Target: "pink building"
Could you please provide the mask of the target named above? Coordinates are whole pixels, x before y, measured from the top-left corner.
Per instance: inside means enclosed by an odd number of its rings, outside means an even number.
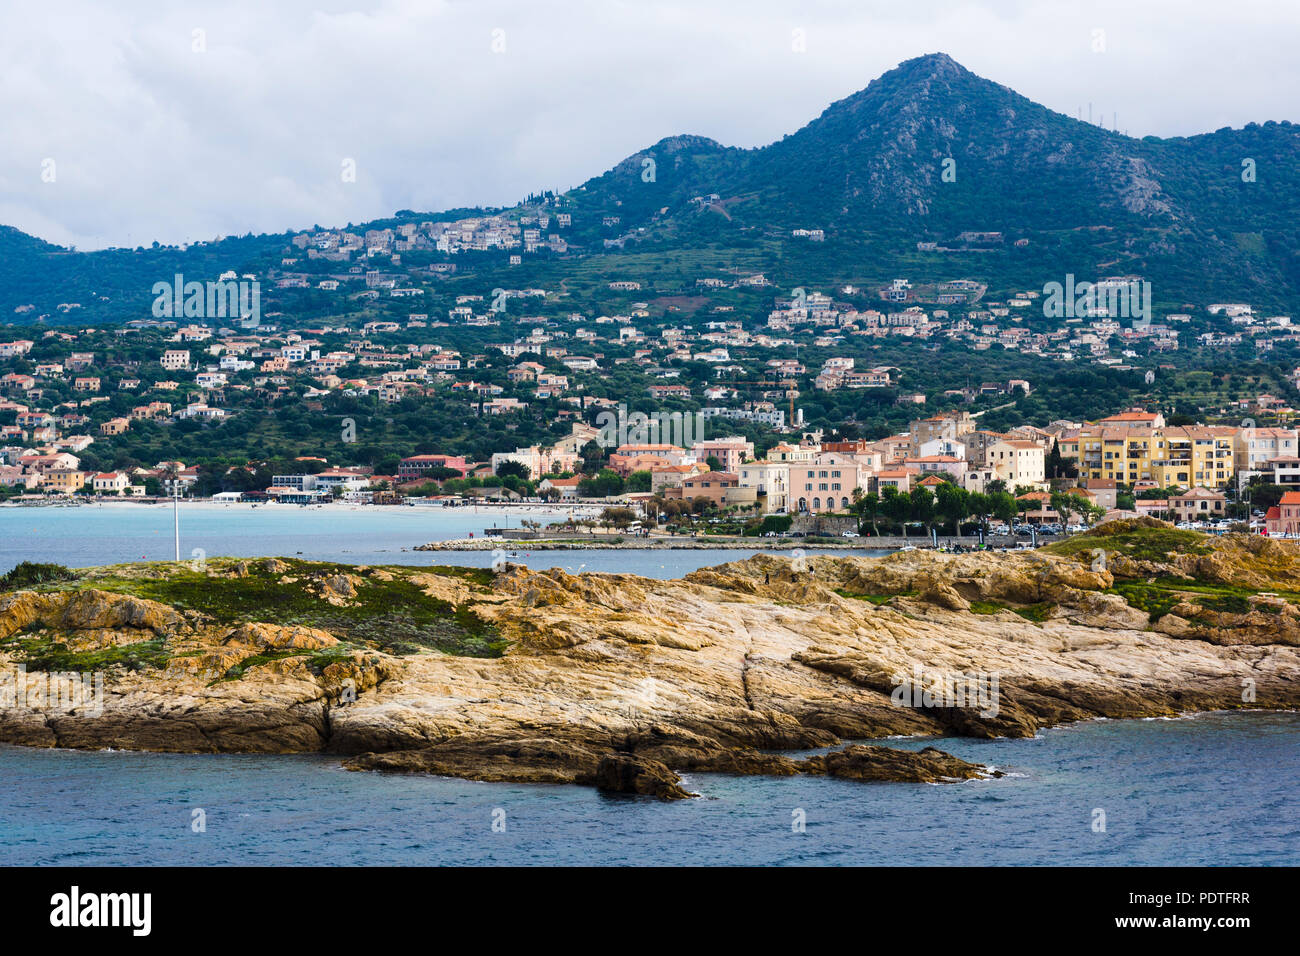
[[[1266,515],[1266,529],[1269,535],[1286,534],[1300,534],[1300,492],[1293,491],[1284,493],[1277,507],[1269,509]]]
[[[813,513],[847,510],[852,505],[854,489],[862,488],[865,492],[871,471],[849,456],[836,453],[820,453],[811,462],[791,462],[788,486],[792,510]]]
[[[697,461],[704,462],[711,456],[716,457],[721,465],[721,471],[735,473],[744,461],[752,459],[754,454],[754,446],[752,442],[740,437],[730,437],[694,443],[691,450]]]

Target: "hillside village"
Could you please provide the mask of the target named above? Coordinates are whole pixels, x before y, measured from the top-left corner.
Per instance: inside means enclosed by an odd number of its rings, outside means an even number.
[[[998,302],[975,280],[926,284],[897,279],[874,288],[840,285],[833,295],[802,287],[782,295],[763,274],[697,277],[691,289],[652,289],[652,278],[615,278],[573,300],[613,310],[573,311],[570,294],[533,286],[452,295],[438,285],[456,269],[406,270],[401,256],[431,248],[447,256],[501,250],[512,257],[560,249],[571,214],[525,209],[520,213],[356,231],[313,231],[292,237],[293,250],[266,279],[281,294],[300,288],[326,297],[320,322],[277,309],[239,313],[225,306],[247,300],[223,294],[238,283],[261,285],[256,274],[223,273],[217,283],[176,283],[175,308],[109,328],[14,326],[0,346],[0,495],[18,499],[68,495],[198,495],[304,504],[337,497],[378,502],[475,497],[595,500],[626,504],[689,502],[678,511],[787,515],[862,511],[861,501],[958,488],[965,495],[1006,494],[1026,522],[1057,523],[1063,490],[1091,509],[1177,516],[1244,516],[1248,484],[1265,506],[1300,479],[1293,404],[1300,367],[1274,392],[1246,389],[1202,420],[1147,409],[994,428],[980,418],[1054,390],[1021,375],[936,389],[927,354],[940,344],[968,355],[1013,355],[1095,368],[1149,382],[1173,369],[1161,357],[1184,346],[1208,351],[1243,348],[1259,356],[1300,343],[1288,317],[1257,315],[1248,304],[1213,303],[1146,322],[1126,321],[1104,297],[1088,314],[1046,324],[1042,293],[1024,290]],[[709,429],[688,441],[599,441],[598,418],[618,410],[697,416]],[[242,457],[228,447],[254,423],[277,440]],[[1194,312],[1220,329],[1184,340]],[[1142,280],[1123,275],[1098,283],[1113,290]],[[380,299],[422,299],[423,312]],[[864,429],[863,409],[878,423]],[[907,429],[883,435],[893,421]]]
[[[272,470],[252,461],[217,474],[176,460],[101,471],[83,469],[81,459],[94,445],[110,443],[141,423],[221,422],[244,395],[291,396],[307,404],[336,391],[370,395],[382,402],[460,394],[468,413],[483,416],[513,415],[529,404],[474,376],[486,357],[433,348],[384,349],[360,337],[325,352],[338,330],[276,334],[220,331],[198,324],[164,326],[164,346],[154,362],[130,364],[105,353],[77,350],[79,334],[47,331],[69,350],[63,363],[36,363],[29,373],[8,372],[0,379],[8,394],[0,409],[13,422],[0,427],[0,486],[19,499],[74,495],[139,497],[207,494],[217,499],[308,504],[331,500],[380,503],[478,498],[621,504],[656,513],[777,515],[859,513],[898,499],[941,501],[952,489],[984,498],[983,509],[1040,525],[1059,524],[1071,511],[1082,516],[1153,514],[1190,522],[1248,515],[1240,495],[1245,482],[1283,490],[1278,506],[1300,502],[1300,453],[1300,432],[1287,427],[1168,424],[1161,413],[1136,409],[1088,422],[1057,421],[1000,432],[983,428],[970,411],[952,411],[913,420],[906,431],[876,440],[839,438],[786,419],[776,400],[798,395],[798,383],[812,375],[814,389],[883,387],[896,368],[855,369],[853,359],[831,358],[812,371],[791,359],[769,360],[763,373],[784,387],[742,407],[703,406],[699,417],[724,426],[722,435],[685,444],[639,440],[601,449],[602,432],[582,417],[616,403],[584,396],[580,377],[602,373],[601,354],[570,355],[553,328],[494,348],[509,361],[506,381],[538,398],[558,398],[574,412],[560,441],[497,451],[483,462],[438,452],[395,457],[391,475],[366,466],[333,466],[322,456],[298,456]],[[650,364],[704,347],[710,361],[731,362],[729,348],[749,344],[742,336],[670,330],[638,354]],[[753,439],[724,433],[726,424],[758,417],[778,435],[760,454]],[[0,344],[5,359],[24,360],[36,343],[22,340]],[[693,397],[686,388],[669,384],[647,386],[648,398]],[[605,332],[605,342],[637,332],[628,322]],[[557,360],[570,374],[551,374],[534,356]],[[114,333],[127,338],[157,327],[145,322]],[[719,385],[699,398],[722,402],[731,391]],[[1011,381],[995,390],[1030,392],[1029,381]],[[1278,402],[1262,395],[1258,407],[1276,413]],[[341,377],[348,368],[371,370],[365,377]],[[173,378],[145,380],[144,368]],[[312,382],[295,394],[290,383]]]

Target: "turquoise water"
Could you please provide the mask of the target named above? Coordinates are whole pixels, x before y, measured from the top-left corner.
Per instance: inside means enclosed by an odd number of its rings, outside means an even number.
[[[339,507],[311,508],[275,505],[257,507],[186,504],[181,507],[181,557],[189,561],[197,548],[207,557],[276,555],[337,562],[490,567],[492,552],[419,552],[411,549],[426,542],[476,536],[495,526],[519,528],[522,516],[545,523],[567,517],[567,512],[542,510],[506,515],[496,510],[466,508],[384,507]],[[142,560],[170,560],[175,556],[172,507],[166,504],[63,507],[0,507],[0,574],[23,560],[61,563],[74,568]],[[516,556],[508,560],[539,569],[558,567],[571,571],[632,573],[655,578],[678,577],[693,570],[747,557],[754,550],[602,550],[529,552],[525,543],[506,545]],[[879,555],[880,550],[834,552]]]
[[[355,864],[566,864],[1157,865],[1300,865],[1300,714],[1207,714],[1179,720],[1097,721],[1049,730],[1032,740],[889,740],[891,746],[917,748],[933,743],[963,758],[995,764],[1010,773],[1005,778],[948,785],[867,784],[811,778],[767,778],[688,775],[685,784],[703,798],[666,804],[650,798],[611,796],[572,786],[487,784],[435,777],[346,772],[333,758],[69,752],[0,747],[0,864]],[[192,832],[193,810],[204,810],[206,832]],[[792,831],[795,809],[806,813],[806,832]],[[1096,809],[1106,812],[1105,833],[1092,829]],[[494,833],[494,812],[506,829]]]

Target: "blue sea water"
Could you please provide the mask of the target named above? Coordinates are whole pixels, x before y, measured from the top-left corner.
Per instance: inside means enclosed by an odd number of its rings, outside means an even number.
[[[543,509],[505,513],[496,509],[413,507],[330,506],[319,508],[273,505],[256,507],[185,503],[180,510],[182,559],[190,560],[196,548],[206,557],[274,555],[357,564],[450,565],[489,567],[493,560],[491,552],[425,552],[411,550],[424,543],[482,534],[493,526],[519,528],[522,517],[546,523],[567,518],[567,511]],[[172,559],[175,553],[172,506],[168,505],[112,504],[71,507],[0,507],[0,574],[22,561],[52,562],[74,567]],[[749,557],[755,550],[634,550],[528,551],[526,541],[505,545],[514,555],[509,561],[540,569],[559,567],[569,571],[629,573],[658,578],[679,577],[689,571]],[[835,551],[878,556],[881,550]]]
[[[180,755],[39,750],[0,746],[0,864],[886,864],[1228,864],[1300,865],[1300,714],[1198,714],[1180,720],[1098,721],[1047,730],[1032,740],[902,739],[888,744],[912,749],[934,744],[962,758],[999,766],[1007,777],[949,785],[865,784],[808,777],[768,778],[694,774],[684,780],[701,799],[665,804],[648,798],[606,796],[582,787],[493,784],[430,777],[347,772],[330,756]],[[207,556],[280,554],[343,562],[488,565],[491,553],[410,552],[417,543],[476,534],[506,518],[501,512],[404,508],[230,508],[190,504],[182,509],[182,556],[200,547]],[[0,572],[25,559],[81,566],[172,557],[171,507],[92,506],[73,508],[0,508]],[[746,556],[752,551],[593,551],[529,553],[520,545],[517,560],[534,567],[634,573],[664,578]],[[191,829],[196,808],[205,811],[205,831]],[[798,810],[807,818],[804,833],[791,828]],[[1094,830],[1098,810],[1105,814],[1105,831]]]
[[[916,749],[933,743],[965,759],[991,763],[1009,772],[1002,778],[943,785],[869,784],[814,778],[766,778],[689,774],[684,782],[700,799],[667,803],[644,797],[611,796],[574,786],[487,784],[438,777],[347,772],[333,758],[316,756],[177,755],[58,751],[0,747],[0,864],[130,865],[329,864],[365,865],[542,864],[1177,865],[1298,865],[1300,857],[1300,714],[1216,713],[1171,720],[1095,721],[1047,730],[1031,740],[892,740],[888,745]],[[193,832],[194,810],[204,811],[205,832]],[[792,826],[800,809],[807,820],[803,833]],[[1099,810],[1105,812],[1105,832],[1093,828]]]

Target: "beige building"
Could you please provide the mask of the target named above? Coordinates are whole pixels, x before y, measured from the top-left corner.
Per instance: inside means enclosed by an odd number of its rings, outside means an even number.
[[[1300,451],[1300,447],[1297,443],[1298,433],[1295,429],[1247,427],[1239,429],[1236,436],[1235,457],[1235,471],[1265,471],[1265,463],[1274,458],[1295,458]]]
[[[962,411],[943,414],[910,422],[910,445],[907,455],[914,457],[920,456],[922,446],[937,439],[961,440],[964,436],[976,430],[976,423],[970,413]]]
[[[188,370],[190,365],[190,350],[165,350],[160,360],[161,367],[170,371]]]
[[[1226,499],[1222,493],[1201,487],[1197,487],[1184,494],[1168,498],[1168,509],[1178,521],[1198,521],[1220,519],[1226,515]]]
[[[737,472],[740,486],[755,489],[757,502],[762,506],[763,513],[781,513],[789,511],[789,484],[791,465],[785,462],[775,461],[752,461],[742,464]]]
[[[1005,440],[989,444],[985,453],[985,466],[997,472],[1007,483],[1011,491],[1017,486],[1042,486],[1045,481],[1045,452],[1041,444],[1026,440]]]
[[[123,472],[96,473],[92,478],[91,483],[95,494],[117,494],[125,492],[130,486],[131,482],[128,475]]]
[[[684,480],[679,488],[666,491],[666,497],[680,498],[688,502],[693,501],[697,498],[705,498],[713,502],[720,508],[738,507],[745,508],[754,506],[757,502],[756,490],[751,487],[741,487],[737,474],[722,472],[705,472]]]
[[[754,446],[752,442],[740,436],[734,436],[697,442],[690,448],[697,461],[704,462],[711,456],[717,458],[721,466],[721,470],[731,473],[736,473],[743,462],[753,458]]]

